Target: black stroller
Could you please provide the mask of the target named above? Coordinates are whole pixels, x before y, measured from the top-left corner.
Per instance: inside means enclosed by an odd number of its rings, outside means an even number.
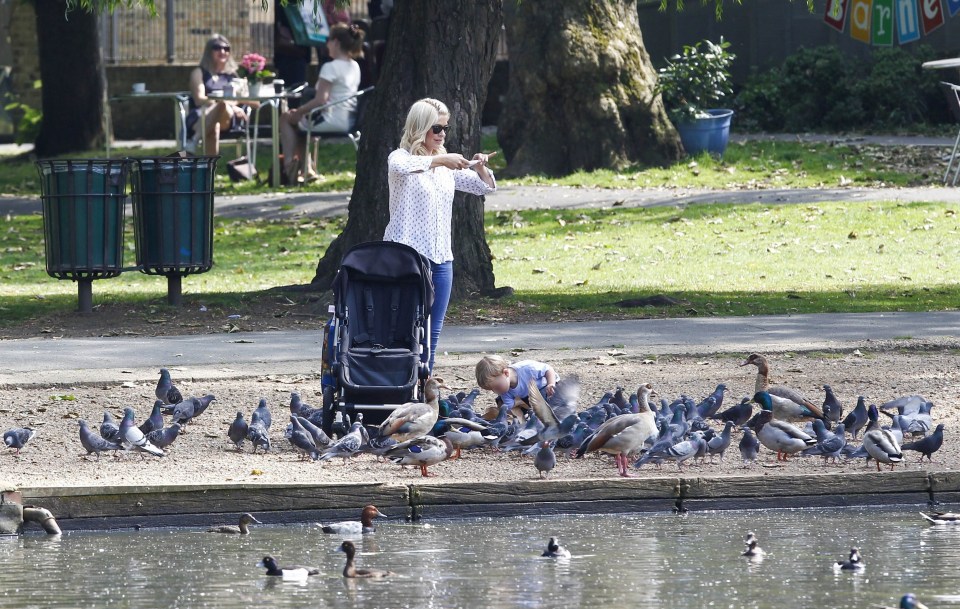
[[[430,343],[430,312],[434,297],[429,260],[405,244],[385,241],[358,244],[345,253],[332,287],[335,304],[331,308],[332,317],[325,328],[322,373],[323,401],[323,429],[329,434],[343,435],[358,413],[363,413],[363,425],[379,425],[401,404],[422,399],[422,381],[427,378]]]

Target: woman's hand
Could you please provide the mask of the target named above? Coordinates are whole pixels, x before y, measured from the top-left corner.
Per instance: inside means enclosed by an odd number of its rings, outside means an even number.
[[[456,170],[457,169],[463,169],[468,167],[469,162],[465,157],[458,153],[445,153],[447,154],[436,155],[432,157],[432,162],[431,167],[441,166]]]
[[[477,167],[484,167],[487,165],[489,158],[495,155],[496,151],[488,153],[476,153],[473,157],[473,161],[479,161]]]

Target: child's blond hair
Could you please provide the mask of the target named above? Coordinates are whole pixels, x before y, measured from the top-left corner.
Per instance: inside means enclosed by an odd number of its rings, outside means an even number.
[[[489,381],[503,374],[503,372],[509,365],[508,361],[499,355],[486,355],[477,364],[475,368],[476,379],[479,386],[482,388],[487,386]]]

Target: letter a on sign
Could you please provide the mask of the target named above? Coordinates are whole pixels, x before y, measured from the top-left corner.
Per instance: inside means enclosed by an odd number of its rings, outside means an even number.
[[[850,10],[851,14],[850,19],[850,36],[856,40],[869,44],[871,37],[871,22],[872,0],[851,0]]]
[[[893,0],[873,0],[872,37],[872,44],[878,46],[892,46],[893,42]]]
[[[924,35],[928,34],[945,23],[944,22],[944,13],[940,0],[920,0],[923,29]]]
[[[917,18],[917,8],[915,0],[895,0],[896,14],[896,20],[898,28],[898,39],[901,44],[912,42],[918,40],[920,36],[919,25]]]
[[[825,23],[837,31],[842,32],[844,28],[848,5],[848,0],[827,0],[824,19]],[[955,1],[960,2],[960,0]]]

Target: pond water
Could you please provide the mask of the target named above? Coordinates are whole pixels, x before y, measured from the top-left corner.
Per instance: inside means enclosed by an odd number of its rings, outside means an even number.
[[[876,604],[896,605],[903,593],[913,591],[928,607],[960,606],[960,526],[933,527],[925,523],[914,508],[867,508],[700,512],[680,517],[668,514],[624,514],[439,520],[422,526],[382,520],[376,534],[357,539],[358,565],[391,570],[398,574],[384,581],[342,579],[344,555],[335,551],[342,539],[322,534],[314,525],[256,527],[248,537],[220,535],[185,529],[159,529],[124,532],[69,532],[56,539],[33,533],[21,538],[0,538],[0,607],[116,607],[120,608],[173,607],[198,608],[293,607],[594,608],[729,607],[770,608],[797,607],[863,608]],[[268,553],[282,563],[318,566],[322,573],[301,584],[267,577],[257,563]],[[833,562],[846,558],[852,545],[860,548],[867,567],[862,574],[833,571]],[[740,557],[746,532],[754,530],[768,556],[758,564]],[[561,561],[539,558],[549,536],[558,536],[574,557]]]

